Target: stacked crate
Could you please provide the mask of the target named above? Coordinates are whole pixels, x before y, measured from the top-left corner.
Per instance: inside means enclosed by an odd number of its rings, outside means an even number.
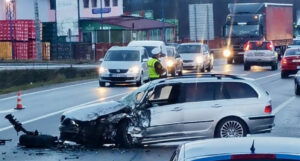
[[[35,59],[37,58],[36,43],[35,44],[36,38],[35,21],[33,20],[11,20],[13,21],[6,20],[2,20],[4,21],[0,21],[0,42],[10,42],[12,45],[12,49],[10,50],[14,50],[14,59],[20,60]],[[42,23],[41,25],[41,36],[42,34]]]
[[[48,42],[43,42],[42,45],[42,54],[43,60],[45,60],[49,61],[50,59],[50,43]]]
[[[12,58],[12,46],[11,42],[0,42],[0,60],[11,60]]]

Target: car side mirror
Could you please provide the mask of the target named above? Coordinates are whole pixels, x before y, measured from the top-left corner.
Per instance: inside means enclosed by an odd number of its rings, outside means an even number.
[[[181,58],[181,56],[179,54],[174,57],[176,58]]]
[[[101,58],[99,61],[101,64],[104,60],[104,58]]]
[[[148,60],[149,59],[146,58],[142,59],[142,62],[147,62]]]

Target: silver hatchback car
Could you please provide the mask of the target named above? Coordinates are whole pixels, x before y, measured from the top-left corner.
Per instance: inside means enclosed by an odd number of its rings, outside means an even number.
[[[219,137],[242,137],[248,134],[262,133],[271,131],[274,124],[274,114],[272,114],[272,109],[270,96],[262,89],[258,87],[255,83],[239,77],[228,75],[209,74],[197,76],[188,76],[176,78],[156,80],[145,84],[127,96],[118,101],[107,102],[84,107],[64,113],[62,117],[60,131],[62,140],[74,141],[78,143],[85,144],[89,143],[90,138],[98,138],[98,144],[110,143],[114,143],[129,147],[138,144],[146,144],[167,142],[189,140]],[[93,139],[92,143],[96,143]]]

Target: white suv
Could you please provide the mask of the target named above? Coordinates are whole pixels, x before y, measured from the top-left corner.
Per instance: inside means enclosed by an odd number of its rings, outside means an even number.
[[[277,70],[278,68],[278,55],[276,51],[274,49],[273,43],[269,41],[250,41],[245,44],[244,63],[244,70],[246,71],[250,70],[252,65],[269,66],[271,66],[272,71],[273,70]]]

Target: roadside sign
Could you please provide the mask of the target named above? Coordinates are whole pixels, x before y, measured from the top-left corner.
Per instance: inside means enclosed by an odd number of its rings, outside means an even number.
[[[101,14],[106,13],[110,13],[111,12],[111,8],[94,8],[96,9],[92,9],[92,14],[100,14],[103,13]]]

